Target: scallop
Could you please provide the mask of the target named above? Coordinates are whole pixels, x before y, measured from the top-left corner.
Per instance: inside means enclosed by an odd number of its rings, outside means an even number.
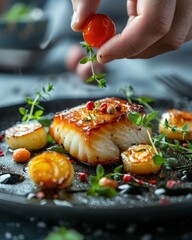
[[[5,139],[10,148],[15,149],[21,148],[25,148],[29,150],[29,151],[36,150],[43,148],[47,143],[47,133],[45,128],[40,123],[36,122],[32,122],[30,123],[24,123],[18,124],[10,128],[5,131]]]
[[[131,172],[131,173],[144,175],[154,173],[160,171],[161,167],[161,165],[156,165],[153,160],[153,155],[155,155],[156,154],[154,148],[153,149],[152,145],[146,144],[140,144],[138,145],[134,145],[128,148],[128,150],[124,151],[121,155],[123,163],[124,171],[127,172]]]

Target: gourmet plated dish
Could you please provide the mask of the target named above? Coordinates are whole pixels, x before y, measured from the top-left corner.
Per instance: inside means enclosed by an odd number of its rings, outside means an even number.
[[[28,201],[51,201],[55,204],[71,206],[108,208],[116,206],[124,208],[175,203],[179,203],[190,198],[192,190],[191,181],[191,160],[192,156],[191,129],[192,113],[185,111],[171,108],[160,112],[153,109],[148,103],[152,100],[148,98],[126,98],[108,97],[100,99],[86,100],[79,101],[79,104],[68,104],[60,101],[61,108],[65,105],[61,111],[45,115],[38,99],[45,96],[51,89],[50,85],[33,99],[27,99],[31,109],[21,107],[19,110],[22,116],[22,120],[1,131],[0,192],[23,196]]]

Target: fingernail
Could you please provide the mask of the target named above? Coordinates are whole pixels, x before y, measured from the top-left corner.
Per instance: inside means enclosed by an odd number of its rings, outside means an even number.
[[[76,10],[75,10],[72,17],[71,23],[71,27],[73,27],[73,25],[77,23],[79,20],[78,14]]]

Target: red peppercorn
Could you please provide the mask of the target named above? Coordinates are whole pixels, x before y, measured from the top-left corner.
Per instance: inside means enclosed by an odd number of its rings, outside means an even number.
[[[156,184],[157,181],[154,179],[153,179],[149,181],[149,184],[153,184],[151,185]]]
[[[79,178],[81,182],[87,182],[88,181],[88,177],[86,173],[79,173]]]
[[[4,152],[2,151],[0,151],[0,157],[4,156]]]
[[[100,104],[102,105],[100,106],[101,108],[106,107],[107,107],[107,103],[104,102]]]
[[[162,197],[164,198],[161,198],[161,204],[167,204],[168,203],[168,199],[166,197]]]
[[[86,103],[86,107],[89,111],[94,109],[94,102],[93,101],[89,101]]]
[[[121,111],[122,108],[121,105],[116,105],[115,108],[116,111]]]
[[[137,182],[139,183],[137,184],[143,185],[144,183],[144,181],[140,179],[139,178]]]
[[[101,108],[101,112],[103,113],[107,113],[107,106],[105,106]]]
[[[0,134],[0,143],[3,139],[3,135]]]
[[[123,177],[122,181],[125,183],[135,180],[135,177],[129,174],[124,174]]]

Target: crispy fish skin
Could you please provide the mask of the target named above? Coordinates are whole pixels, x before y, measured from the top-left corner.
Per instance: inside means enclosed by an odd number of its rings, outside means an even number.
[[[119,161],[121,152],[124,151],[133,144],[144,143],[149,143],[149,139],[145,129],[142,127],[132,124],[127,117],[127,113],[136,111],[145,114],[144,111],[143,106],[135,104],[130,104],[126,101],[118,98],[104,98],[106,99],[99,100],[94,103],[94,106],[105,104],[114,110],[113,113],[103,112],[102,107],[96,107],[91,111],[87,109],[86,104],[56,114],[54,118],[52,126],[50,128],[50,133],[57,143],[63,145],[66,151],[68,151],[70,155],[80,161],[91,165],[104,164],[111,164]]]

